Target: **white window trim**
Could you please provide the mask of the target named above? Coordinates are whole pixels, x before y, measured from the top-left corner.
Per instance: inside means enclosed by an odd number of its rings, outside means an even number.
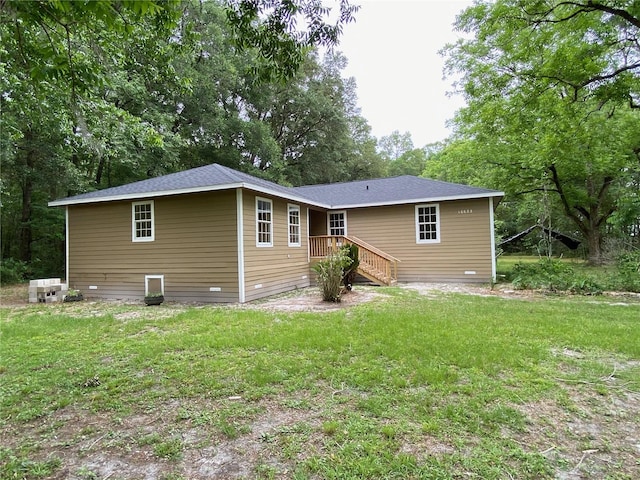
[[[154,279],[160,279],[161,287],[161,292],[163,296],[164,294],[164,275],[145,275],[145,296],[149,295],[149,293],[157,293],[155,292],[149,292],[149,280]]]
[[[440,216],[439,209],[439,204],[420,204],[415,206],[415,219],[416,241],[417,244],[435,244],[441,242]],[[427,207],[435,207],[436,215],[436,239],[432,239],[424,240],[420,238],[419,217],[419,209]]]
[[[145,201],[132,202],[132,242],[150,242],[155,240],[155,217],[154,200],[147,200]],[[136,237],[136,226],[135,209],[136,205],[146,205],[150,203],[151,209],[151,237]]]
[[[336,211],[331,211],[327,212],[327,231],[328,235],[333,236],[331,232],[331,215],[334,214],[338,214],[342,213],[343,214],[344,222],[344,231],[343,236],[347,236],[348,235],[347,224],[347,211],[345,210],[334,210]]]
[[[273,218],[274,216],[273,201],[270,199],[256,196],[255,206],[256,236],[256,247],[273,247],[273,238],[274,234],[273,223],[274,225]],[[259,208],[258,206],[260,201],[267,202],[270,206],[269,236],[270,240],[269,242],[260,242],[259,237],[260,237],[259,226]]]
[[[299,205],[293,204],[287,204],[287,229],[288,247],[301,247],[302,231],[302,223],[301,210]],[[298,225],[297,223],[298,231],[298,242],[291,242],[291,228],[294,224],[290,222],[291,218],[290,215],[291,211],[297,211],[298,215]]]

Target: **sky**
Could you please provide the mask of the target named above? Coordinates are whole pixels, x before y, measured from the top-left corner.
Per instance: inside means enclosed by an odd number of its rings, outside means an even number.
[[[401,133],[410,132],[416,149],[428,144],[443,140],[451,133],[445,124],[464,103],[460,95],[448,96],[446,92],[451,92],[453,79],[443,79],[444,58],[437,53],[445,44],[454,42],[460,36],[452,27],[456,15],[473,3],[471,1],[455,0],[354,0],[350,3],[361,5],[354,22],[346,25],[337,50],[344,53],[349,62],[342,75],[346,77],[355,77],[357,85],[358,104],[362,114],[372,128],[372,134],[379,139],[397,130]]]

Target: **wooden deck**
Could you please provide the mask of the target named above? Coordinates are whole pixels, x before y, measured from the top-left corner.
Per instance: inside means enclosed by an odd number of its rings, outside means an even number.
[[[353,244],[358,246],[359,256],[359,265],[357,273],[374,282],[386,285],[393,285],[397,283],[398,273],[398,264],[400,260],[355,237],[349,236],[333,236],[325,235],[309,237],[309,241],[310,257],[314,259],[325,258],[331,254],[340,250],[343,246]]]

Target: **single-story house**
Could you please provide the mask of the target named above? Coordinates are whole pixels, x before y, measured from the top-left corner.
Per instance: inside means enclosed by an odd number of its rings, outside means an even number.
[[[342,245],[352,243],[359,245],[360,274],[379,284],[426,281],[467,282],[489,282],[495,277],[494,210],[504,193],[497,191],[409,176],[300,187],[285,187],[217,164],[213,164],[168,175],[52,201],[49,205],[66,207],[66,271],[69,288],[80,289],[85,296],[112,299],[140,299],[148,293],[163,293],[167,300],[209,302],[244,302],[310,285],[313,280],[312,264]]]

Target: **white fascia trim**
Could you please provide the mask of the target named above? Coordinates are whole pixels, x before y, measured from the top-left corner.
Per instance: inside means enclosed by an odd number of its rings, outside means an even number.
[[[79,199],[66,201],[64,200],[53,201],[48,203],[48,206],[59,206],[83,204],[98,203],[125,200],[135,200],[166,196],[194,193],[207,192],[233,189],[245,186],[243,184],[229,184],[209,187],[197,187],[185,189],[171,190],[140,193],[119,195],[104,197]]]
[[[59,200],[48,202],[49,207],[97,203],[126,200],[137,200],[157,197],[178,195],[192,193],[201,193],[234,189],[241,188],[299,203],[306,204],[329,209],[330,205],[310,200],[310,199],[294,195],[283,194],[282,192],[260,187],[253,184],[241,183],[235,183],[231,184],[219,185],[204,187],[196,187],[184,189],[157,191],[118,195],[104,197],[88,198],[73,200]]]
[[[243,202],[243,192],[242,188],[236,188],[236,195],[237,217],[237,234],[238,276],[239,303],[245,303],[245,284],[244,247]]]
[[[328,204],[322,203],[302,197],[293,195],[284,194],[273,190],[261,188],[250,184],[246,184],[242,186],[249,190],[259,193],[284,199],[293,202],[301,204],[310,205],[322,208],[328,209],[333,208]]]
[[[97,203],[124,200],[135,200],[192,193],[200,193],[233,189],[244,188],[259,193],[329,210],[336,210],[382,206],[390,206],[421,203],[433,203],[437,202],[498,197],[505,197],[504,192],[493,192],[485,194],[474,194],[440,197],[430,197],[414,199],[406,199],[390,202],[371,202],[359,204],[338,204],[334,205],[309,199],[301,196],[287,194],[252,184],[244,182],[204,187],[196,187],[185,189],[171,190],[110,196],[108,197],[89,198],[74,200],[59,200],[48,202],[49,207]]]
[[[408,205],[415,204],[434,203],[448,201],[476,199],[499,197],[504,197],[504,192],[497,192],[493,193],[480,195],[476,194],[442,197],[428,197],[421,199],[409,199],[390,202],[374,202],[359,204],[351,204],[335,205],[331,206],[331,210],[344,209],[349,209],[370,207],[385,206]]]

